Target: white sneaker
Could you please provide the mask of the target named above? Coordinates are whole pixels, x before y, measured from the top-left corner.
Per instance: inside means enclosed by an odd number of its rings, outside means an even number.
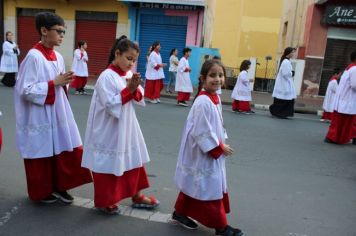
[[[161,103],[160,99],[156,99],[157,102],[160,103]]]
[[[157,104],[158,103],[156,99],[152,99],[154,100],[149,100],[149,102],[153,104]]]

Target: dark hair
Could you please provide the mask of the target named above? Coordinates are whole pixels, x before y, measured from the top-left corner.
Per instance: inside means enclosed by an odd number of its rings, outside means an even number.
[[[183,56],[188,52],[189,52],[193,51],[189,48],[184,48],[182,52],[183,52]]]
[[[249,70],[248,69],[251,64],[252,63],[248,60],[243,60],[240,66],[240,72],[245,70]]]
[[[212,59],[217,60],[221,60],[221,57],[216,55],[215,56],[214,55]]]
[[[350,59],[353,63],[356,59],[356,51],[353,51],[350,55]]]
[[[5,35],[7,38],[8,34],[12,33],[11,34],[13,33],[11,31],[7,31]]]
[[[155,41],[152,45],[151,52],[154,51],[157,46],[161,44],[160,43],[159,41]]]
[[[338,74],[341,72],[340,68],[334,68],[333,73],[333,75]]]
[[[41,27],[45,27],[46,29],[50,29],[51,27],[56,25],[65,26],[64,21],[62,18],[54,13],[50,12],[41,12],[37,14],[36,13],[35,20],[36,28],[39,34],[42,36],[41,31]]]
[[[172,56],[175,51],[178,49],[174,48],[173,48],[170,53],[170,56]]]
[[[115,53],[118,49],[120,52],[120,54],[125,52],[129,50],[131,48],[135,50],[139,53],[140,51],[138,45],[128,39],[127,38],[124,34],[120,38],[116,39],[111,49],[108,61],[108,65],[112,63],[112,62],[115,58]]]
[[[87,43],[85,42],[87,41],[84,41],[80,40],[78,43],[78,47],[80,48]]]
[[[226,75],[226,71],[224,66],[221,62],[220,60],[209,59],[204,62],[201,68],[199,79],[199,83],[198,90],[195,96],[194,100],[196,99],[203,87],[203,78],[206,78],[210,70],[214,65],[218,65],[218,66],[222,67],[223,71],[225,77]]]
[[[279,66],[278,69],[278,71],[284,59],[286,59],[289,54],[296,50],[296,49],[292,47],[289,47],[285,48],[284,52],[280,60]]]

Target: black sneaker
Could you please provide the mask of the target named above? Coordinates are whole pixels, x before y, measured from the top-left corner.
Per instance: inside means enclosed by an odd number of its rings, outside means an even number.
[[[173,223],[177,223],[186,228],[189,229],[193,230],[198,228],[198,225],[192,220],[188,217],[187,216],[183,216],[177,215],[175,211],[174,211],[172,215],[172,219]]]
[[[215,231],[215,235],[220,236],[242,236],[243,234],[243,233],[240,229],[231,227],[231,226],[228,225],[224,228],[226,229],[221,230],[217,229]]]
[[[353,138],[352,144],[355,145],[356,145],[356,138]]]
[[[41,200],[41,201],[39,202],[48,204],[56,202],[58,199],[54,194],[51,194],[50,196],[46,198]]]
[[[63,202],[69,204],[73,202],[74,200],[74,199],[70,194],[69,195],[67,191],[63,191],[61,192],[55,192],[54,195]]]

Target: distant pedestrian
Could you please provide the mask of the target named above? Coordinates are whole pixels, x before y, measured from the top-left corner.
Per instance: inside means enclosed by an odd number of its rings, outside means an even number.
[[[335,98],[338,86],[338,80],[341,74],[341,72],[339,68],[335,68],[332,76],[329,81],[324,99],[323,105],[323,109],[324,109],[322,117],[320,121],[324,122],[327,121],[331,121],[332,119],[332,115],[334,111],[335,102]]]
[[[175,85],[176,77],[177,73],[177,69],[179,62],[177,55],[178,55],[178,51],[175,47],[174,49],[172,49],[170,53],[169,64],[169,81],[166,88],[166,92],[168,93],[172,93],[171,89],[171,85]]]
[[[163,88],[163,79],[165,78],[164,74],[163,69],[166,65],[165,63],[162,63],[162,60],[160,52],[161,46],[159,41],[153,43],[151,50],[151,52],[148,58],[148,61],[146,69],[145,78],[146,76],[144,95],[150,103],[160,103],[160,93]]]
[[[190,69],[188,58],[189,58],[191,53],[191,49],[189,48],[184,48],[183,51],[183,57],[180,59],[177,70],[177,77],[175,87],[175,91],[178,92],[177,99],[177,105],[184,106],[188,106],[187,102],[190,100],[190,95],[193,91],[193,89],[190,77],[191,67]]]
[[[253,79],[249,79],[248,76],[248,69],[250,68],[251,62],[248,60],[243,60],[240,66],[240,73],[238,77],[231,96],[234,100],[233,99],[232,109],[233,111],[238,112],[245,114],[249,114],[254,113],[251,109],[250,102],[252,100],[251,95],[250,83],[253,82]]]
[[[86,51],[87,47],[87,43],[84,41],[79,41],[78,43],[78,47],[74,52],[74,54],[72,66],[72,71],[74,74],[73,79],[70,84],[70,87],[75,88],[76,90],[75,94],[77,95],[79,94],[83,94],[81,95],[87,94],[84,88],[87,82],[88,78],[88,64],[87,66],[88,59],[88,55]]]
[[[215,60],[217,60],[221,62],[222,62],[222,60],[220,56],[216,55],[215,56],[214,55],[212,59]],[[223,94],[222,93],[222,89],[220,87],[219,91],[218,89],[216,93],[219,95]],[[223,83],[222,87],[224,85]]]
[[[216,93],[225,79],[225,70],[221,62],[214,60],[206,60],[202,66],[200,74],[200,84],[196,98],[188,115],[181,139],[181,143],[178,158],[175,177],[175,181],[177,186],[180,191],[175,204],[175,210],[172,215],[172,222],[179,224],[189,229],[196,229],[198,226],[194,220],[195,220],[207,227],[215,229],[215,235],[224,235],[239,236],[243,235],[242,230],[228,226],[226,214],[230,212],[229,200],[227,186],[225,163],[226,157],[233,154],[233,150],[226,142],[227,136],[222,116],[222,107],[220,98]]]
[[[280,61],[280,65],[277,76],[272,96],[274,99],[273,104],[269,108],[271,114],[277,118],[286,119],[294,116],[294,104],[296,97],[296,93],[294,85],[294,78],[293,80],[294,73],[290,59],[294,56],[295,48],[289,47],[285,49]]]
[[[44,203],[53,203],[59,199],[65,203],[72,203],[74,199],[67,191],[92,181],[91,172],[81,166],[83,148],[79,131],[67,97],[67,85],[71,80],[73,72],[65,72],[65,66],[63,58],[54,48],[62,43],[65,33],[65,25],[62,17],[50,12],[41,12],[36,15],[35,19],[37,32],[42,39],[28,53],[21,64],[14,94],[15,100],[16,128],[17,147],[24,160],[27,183],[27,187],[29,198],[34,201],[40,201]]]
[[[337,90],[335,98],[334,111],[329,129],[324,142],[340,144],[346,144],[353,140],[353,144],[356,144],[356,51],[353,51],[350,56],[351,62],[343,73],[340,79],[339,85]]]
[[[159,205],[159,201],[153,197],[147,197],[141,193],[142,189],[148,188],[149,184],[144,165],[150,161],[144,139],[135,113],[134,104],[144,106],[143,89],[140,85],[141,77],[139,73],[134,74],[130,71],[139,56],[139,47],[131,41],[126,36],[122,36],[114,42],[109,57],[109,67],[101,73],[96,83],[90,107],[86,131],[82,166],[88,168],[93,172],[94,184],[94,203],[97,208],[109,214],[117,214],[119,210],[117,203],[125,198],[131,197],[133,203],[133,207],[149,209],[153,209]]]
[[[16,77],[15,79],[16,74],[18,71],[18,56],[20,55],[20,51],[17,45],[13,40],[13,34],[11,31],[7,31],[6,34],[6,39],[2,45],[3,53],[1,58],[0,71],[5,73],[3,78],[1,82],[6,86],[11,87],[15,86],[16,81]]]

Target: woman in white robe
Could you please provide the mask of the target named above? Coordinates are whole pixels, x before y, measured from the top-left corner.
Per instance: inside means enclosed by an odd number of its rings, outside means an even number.
[[[296,97],[296,93],[294,85],[294,79],[293,81],[294,72],[290,60],[293,56],[295,52],[295,48],[289,47],[285,49],[280,61],[280,65],[276,79],[274,88],[272,96],[274,99],[273,104],[269,108],[271,114],[277,118],[286,119],[290,117],[294,116],[294,104]]]
[[[20,51],[17,45],[13,40],[13,36],[12,32],[8,31],[7,33],[6,31],[6,42],[5,40],[2,46],[3,53],[1,59],[0,67],[0,71],[5,73],[2,82],[5,86],[13,87],[15,85],[16,81],[15,76],[18,71],[18,56],[20,55]]]

